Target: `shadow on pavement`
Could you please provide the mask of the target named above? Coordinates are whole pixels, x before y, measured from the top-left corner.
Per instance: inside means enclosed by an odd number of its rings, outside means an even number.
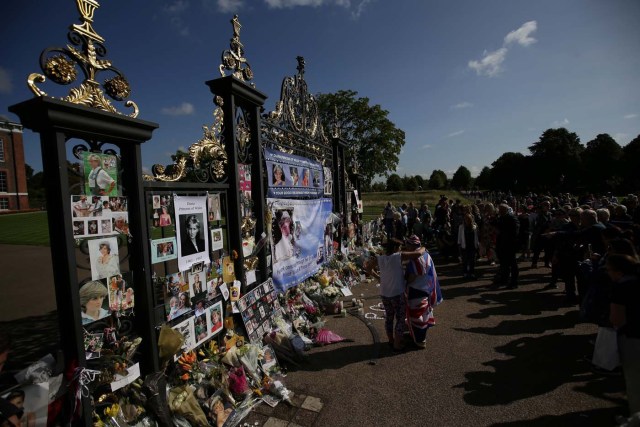
[[[503,346],[496,347],[496,351],[512,358],[502,360],[493,360],[482,364],[494,368],[494,371],[479,371],[465,373],[466,381],[456,386],[465,390],[464,401],[475,406],[485,406],[502,405],[550,392],[558,387],[575,382],[596,381],[602,379],[590,371],[590,364],[586,361],[580,362],[584,355],[591,354],[593,349],[584,335],[565,335],[560,333],[537,337],[527,337],[516,339]],[[622,377],[612,377],[610,387],[622,391],[624,386]],[[587,386],[582,391],[602,398],[602,388]]]
[[[556,311],[563,307],[563,295],[559,294],[537,291],[526,290],[518,289],[510,291],[502,291],[499,293],[482,293],[476,298],[471,298],[469,302],[481,305],[491,305],[490,307],[479,310],[479,312],[468,314],[467,317],[475,319],[480,319],[487,318],[491,316],[536,315],[549,311]]]
[[[615,421],[615,417],[622,414],[622,408],[605,408],[586,411],[573,412],[556,416],[549,415],[540,417],[530,420],[517,421],[501,423],[497,423],[490,425],[493,427],[535,427],[539,426],[552,427],[569,427],[600,426],[613,426],[618,425]]]
[[[550,330],[567,329],[573,328],[579,319],[579,313],[577,310],[568,312],[563,315],[558,315],[519,320],[507,320],[500,322],[497,326],[491,327],[457,328],[453,328],[459,331],[498,336],[530,334],[541,334]]]

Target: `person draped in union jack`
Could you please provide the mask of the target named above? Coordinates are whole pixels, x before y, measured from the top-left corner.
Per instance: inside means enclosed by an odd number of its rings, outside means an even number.
[[[427,331],[430,327],[435,325],[435,318],[432,309],[443,301],[442,295],[434,263],[427,251],[420,257],[409,261],[407,265],[405,275],[408,284],[405,293],[407,304],[407,322],[409,326],[409,331],[416,346],[420,348],[426,348],[426,339]],[[422,247],[418,236],[412,235],[405,242],[406,249],[410,251]]]

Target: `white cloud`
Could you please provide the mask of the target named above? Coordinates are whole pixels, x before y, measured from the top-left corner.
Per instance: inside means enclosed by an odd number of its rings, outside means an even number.
[[[537,21],[528,21],[516,30],[512,31],[505,36],[502,48],[492,51],[484,51],[482,59],[478,60],[469,60],[468,67],[475,70],[477,74],[490,77],[494,77],[500,74],[503,70],[502,65],[506,58],[508,51],[508,46],[515,43],[526,47],[536,42],[535,38],[530,35],[537,30]]]
[[[190,115],[194,113],[195,109],[192,104],[184,101],[181,105],[177,106],[163,108],[161,111],[162,114],[173,116],[177,116]]]
[[[464,130],[460,130],[449,134],[446,136],[449,138],[461,135],[465,132]]]
[[[504,47],[491,52],[484,51],[483,57],[480,61],[472,60],[468,62],[468,66],[476,71],[477,75],[484,75],[490,77],[497,76],[503,70],[502,65],[506,57],[508,49]]]
[[[526,47],[538,41],[530,35],[537,30],[537,21],[529,21],[524,24],[518,29],[510,32],[504,39],[505,46],[514,42]]]
[[[632,113],[633,114],[628,114],[624,116],[624,119],[633,119],[638,117],[638,114]]]
[[[4,68],[0,66],[0,93],[8,94],[12,92],[13,88],[13,86],[11,76],[9,72]]]
[[[562,127],[566,126],[570,123],[568,119],[566,118],[562,119],[564,120],[558,121],[554,121],[552,124],[552,126],[557,127]]]
[[[231,13],[239,11],[244,5],[244,2],[241,0],[217,0],[218,10],[223,13]]]
[[[164,10],[169,13],[180,13],[186,10],[189,6],[189,2],[186,0],[175,0],[174,2],[164,7]]]
[[[429,149],[434,147],[430,144],[426,144],[422,146],[422,149]]]
[[[279,9],[299,7],[318,7],[328,5],[336,5],[351,10],[351,17],[354,19],[358,19],[365,10],[368,4],[369,4],[374,0],[360,0],[356,2],[352,2],[352,0],[264,0],[268,7],[275,9]],[[219,3],[232,3],[239,2],[239,0],[218,0]]]
[[[463,109],[473,107],[473,104],[467,101],[463,101],[450,107],[452,109]]]
[[[472,176],[477,177],[480,173],[482,169],[481,167],[476,166],[472,166],[468,168]]]
[[[357,19],[359,18],[364,11],[365,7],[374,0],[362,0],[355,8],[355,9],[351,14],[352,18]],[[344,5],[340,3],[346,3],[345,7],[349,7],[349,0],[343,0],[345,1],[337,0],[337,4],[342,5]]]

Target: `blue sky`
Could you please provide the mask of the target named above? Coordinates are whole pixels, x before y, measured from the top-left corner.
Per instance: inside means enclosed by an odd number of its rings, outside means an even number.
[[[270,112],[279,97],[281,78],[296,73],[296,55],[306,57],[306,80],[312,93],[352,89],[390,112],[389,118],[407,134],[397,173],[429,176],[434,168],[451,174],[462,164],[476,174],[506,151],[529,153],[527,149],[547,128],[563,126],[578,134],[584,144],[600,133],[609,133],[623,146],[640,133],[640,2],[636,0],[135,0],[99,0],[101,6],[94,15],[94,29],[106,39],[107,57],[128,77],[142,119],[160,123],[151,141],[143,145],[143,166],[170,162],[170,154],[197,141],[202,135],[202,125],[212,125],[212,97],[204,81],[219,77],[220,56],[233,33],[229,20],[238,12],[242,26],[241,37],[257,88],[268,96],[265,107]],[[0,4],[2,52],[0,59],[0,114],[18,120],[6,108],[32,96],[25,83],[29,73],[39,72],[38,57],[45,47],[67,45],[67,28],[79,19],[74,0],[2,0]],[[41,167],[38,137],[30,132],[25,132],[26,161],[38,171]],[[48,82],[40,86],[51,95],[65,96],[69,90]]]

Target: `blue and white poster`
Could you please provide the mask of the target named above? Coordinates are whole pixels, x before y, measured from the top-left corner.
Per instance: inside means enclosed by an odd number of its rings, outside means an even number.
[[[323,197],[324,189],[323,167],[320,163],[303,157],[285,153],[267,148],[264,148],[264,154],[268,178],[268,197],[279,198],[306,198],[311,197],[318,198]]]
[[[273,269],[272,277],[276,291],[280,293],[291,287],[300,283],[317,272],[326,259],[325,240],[324,236],[327,223],[330,221],[332,210],[332,200],[327,198],[307,200],[277,199],[267,198],[267,204],[271,214],[271,249]]]

